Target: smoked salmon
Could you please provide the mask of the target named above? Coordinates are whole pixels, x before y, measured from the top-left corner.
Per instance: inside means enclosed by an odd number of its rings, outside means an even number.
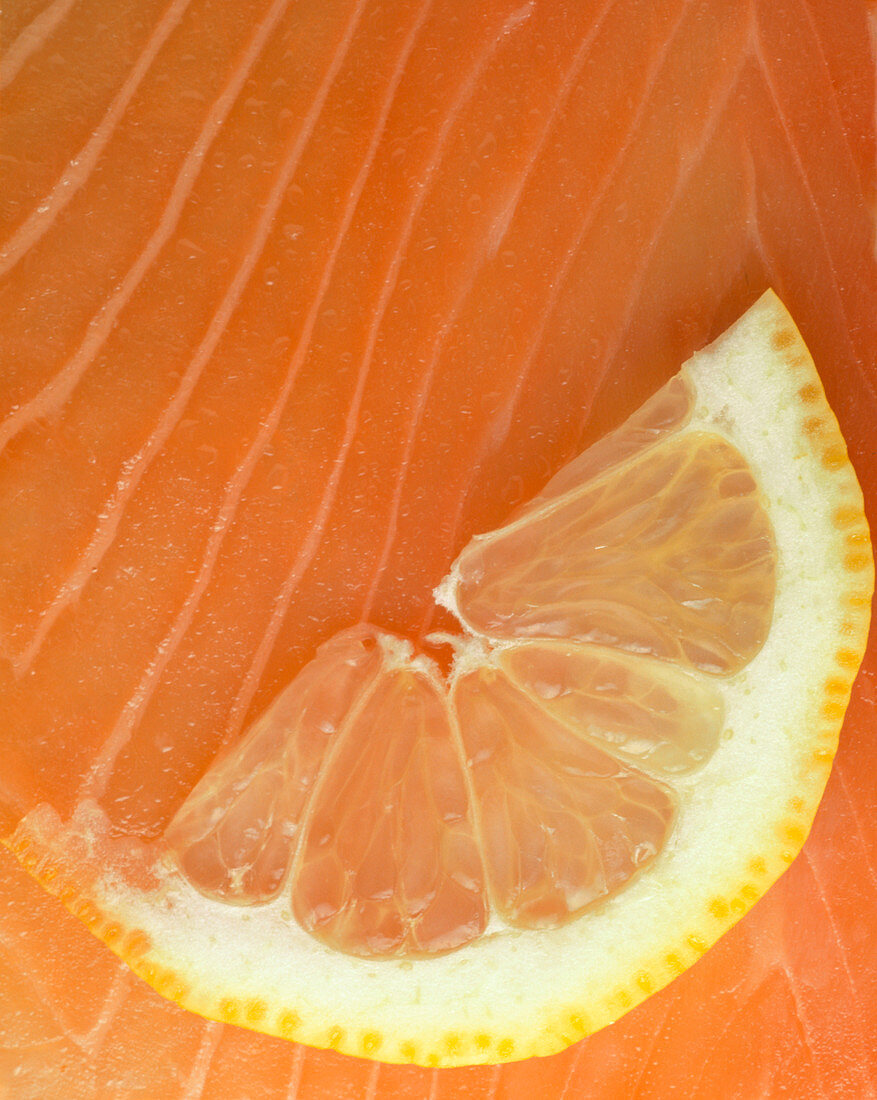
[[[793,313],[821,371],[875,523],[877,385],[873,7],[858,0],[545,2],[541,0],[245,1],[217,8],[206,0],[18,0],[3,16],[0,214],[0,835],[45,802],[66,820],[85,798],[99,804],[118,836],[158,837],[203,773],[335,632],[367,620],[417,641],[450,625],[431,593],[471,534],[497,526],[582,448],[619,422],[772,284]],[[436,1071],[366,1062],[205,1021],[158,997],[1,851],[0,869],[0,1084],[6,1097],[293,1098],[572,1098],[871,1097],[877,1075],[876,652],[872,644],[853,697],[827,794],[802,857],[758,905],[690,971],[608,1029],[540,1062]]]

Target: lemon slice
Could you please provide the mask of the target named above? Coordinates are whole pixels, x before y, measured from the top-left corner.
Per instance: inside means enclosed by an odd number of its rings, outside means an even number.
[[[24,818],[11,844],[20,859],[159,991],[200,1014],[355,1055],[433,1066],[502,1061],[551,1053],[606,1025],[692,964],[783,873],[804,842],[824,787],[869,625],[874,566],[860,489],[810,356],[783,305],[769,291],[721,338],[697,355],[625,424],[568,465],[502,528],[471,540],[436,593],[459,619],[464,633],[436,638],[455,649],[449,675],[407,641],[371,626],[357,626],[330,639],[236,746],[206,772],[157,844],[112,835],[98,806],[85,802],[67,823],[44,805]]]

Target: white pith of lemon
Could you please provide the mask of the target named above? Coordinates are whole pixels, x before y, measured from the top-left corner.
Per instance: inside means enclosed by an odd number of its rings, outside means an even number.
[[[153,985],[195,1012],[355,1055],[432,1065],[492,1062],[551,1053],[612,1021],[694,962],[782,873],[804,842],[827,779],[849,693],[867,640],[874,565],[859,486],[811,359],[783,305],[769,291],[719,340],[684,366],[697,396],[692,417],[674,436],[701,430],[723,435],[743,454],[756,477],[775,533],[778,561],[773,619],[765,645],[745,669],[729,677],[703,677],[724,696],[725,720],[720,746],[703,768],[671,780],[680,811],[670,840],[653,865],[602,906],[557,929],[526,931],[505,928],[495,914],[484,937],[438,958],[369,960],[336,953],[305,933],[291,918],[288,898],[253,907],[224,905],[200,895],[179,875],[170,875],[156,893],[138,893],[109,871],[66,899],[71,908],[89,906],[90,924]],[[85,805],[73,822],[63,824],[44,806],[24,819],[11,846],[36,875],[78,837],[100,849],[104,815]],[[456,612],[454,569],[436,593],[438,600]],[[460,646],[459,671],[478,663],[481,641]],[[406,651],[398,646],[387,659],[405,662]]]

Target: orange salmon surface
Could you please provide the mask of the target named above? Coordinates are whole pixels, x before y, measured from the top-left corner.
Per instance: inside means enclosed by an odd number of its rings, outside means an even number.
[[[771,285],[787,306],[813,355],[860,481],[872,529],[877,521],[877,267],[875,263],[875,6],[860,0],[478,0],[237,0],[14,0],[3,15],[0,74],[0,841],[38,807],[67,822],[84,806],[97,808],[123,869],[128,842],[182,836],[194,875],[214,887],[197,811],[182,810],[193,790],[333,636],[367,622],[422,647],[458,626],[432,593],[471,538],[518,516],[566,463],[642,406],[693,352],[715,339]],[[659,1100],[862,1099],[877,1096],[877,647],[871,644],[854,690],[824,800],[801,856],[763,899],[690,970],[611,1026],[553,1056],[503,1065],[439,1069],[371,1062],[201,1018],[160,997],[86,930],[93,916],[71,889],[54,898],[0,847],[0,1095],[6,1100],[341,1100]],[[548,648],[504,650],[508,675],[537,677]],[[269,897],[279,884],[281,856],[269,850],[247,891]],[[367,716],[378,729],[404,686],[388,682]],[[473,867],[470,818],[453,809],[454,842]],[[369,769],[354,752],[345,760],[367,815]],[[468,928],[480,936],[488,916],[473,886]],[[340,922],[323,937],[360,947],[362,933]],[[319,926],[323,886],[307,884],[313,902],[301,922]],[[671,813],[656,793],[653,831],[661,836]],[[420,676],[421,709],[438,708],[433,685]],[[459,706],[477,712],[480,697],[461,680]],[[333,707],[350,687],[338,670]],[[422,752],[414,718],[407,753]],[[397,942],[431,943],[427,928]]]

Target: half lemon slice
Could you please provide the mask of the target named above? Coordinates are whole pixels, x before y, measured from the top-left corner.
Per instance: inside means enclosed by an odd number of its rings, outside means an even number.
[[[44,805],[24,818],[11,843],[23,863],[157,990],[200,1014],[355,1055],[438,1066],[491,1062],[551,1053],[609,1023],[692,964],[784,872],[806,838],[828,775],[869,626],[874,564],[859,486],[806,346],[778,298],[769,291],[721,338],[694,357],[627,422],[574,460],[501,528],[471,540],[436,593],[459,620],[462,634],[433,638],[454,647],[449,673],[403,639],[369,625],[354,626],[330,639],[234,748],[209,767],[158,843],[111,836],[99,807],[84,801],[66,823]]]

